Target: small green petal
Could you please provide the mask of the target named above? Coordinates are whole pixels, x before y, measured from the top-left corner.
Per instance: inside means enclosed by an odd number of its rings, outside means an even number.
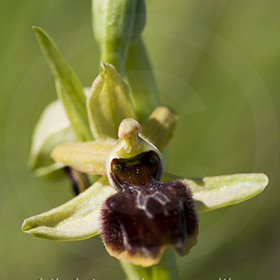
[[[87,100],[87,105],[90,127],[95,138],[96,139],[116,139],[117,137],[118,127],[121,121],[126,118],[135,117],[135,115],[131,100],[130,100],[128,87],[116,70],[114,66],[103,62],[101,62],[101,72],[94,82],[91,89],[91,94]]]
[[[36,216],[31,217],[25,220],[22,226],[22,230],[36,237],[54,240],[81,240],[86,239],[98,234],[100,229],[100,223],[99,218],[100,212],[100,208],[103,202],[108,196],[113,194],[116,191],[110,186],[106,177],[102,177],[101,179],[82,193],[75,197],[71,200],[64,204],[49,211]]]
[[[197,208],[200,211],[207,211],[242,202],[253,197],[258,194],[262,192],[268,183],[268,177],[264,174],[237,174],[235,175],[206,177],[202,179],[183,179],[190,187],[193,193],[193,197],[196,202]]]
[[[84,94],[82,86],[78,78],[74,72],[68,64],[62,55],[60,51],[54,42],[48,34],[39,27],[34,27],[34,29],[44,55],[52,71],[55,78],[55,83],[58,95],[62,102],[65,108],[70,121],[77,136],[79,140],[84,141],[93,139],[92,135],[89,128],[87,115],[86,108],[86,98]]]
[[[102,141],[90,141],[88,142],[79,142],[67,143],[56,146],[51,155],[54,160],[62,164],[73,168],[81,172],[86,173],[93,174],[106,175],[106,159],[111,149],[112,149],[116,142]]]
[[[141,135],[150,142],[156,146],[159,150],[161,152],[166,148],[173,135],[174,130],[178,119],[177,115],[170,109],[166,107],[157,107],[152,113],[149,118],[147,122],[144,123],[142,127],[143,129]]]
[[[29,166],[35,171],[36,175],[41,176],[54,176],[57,170],[61,169],[62,165],[54,162],[51,158],[50,154],[53,148],[57,145],[63,142],[72,141],[76,141],[76,136],[72,128],[61,101],[57,100],[47,106],[43,112],[35,128],[32,139],[31,152],[29,162]]]

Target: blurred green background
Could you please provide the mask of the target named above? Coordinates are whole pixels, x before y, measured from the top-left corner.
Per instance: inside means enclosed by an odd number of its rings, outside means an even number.
[[[280,180],[279,171],[280,61],[280,2],[272,0],[210,0],[187,0],[167,1],[151,0],[147,2],[148,20],[143,34],[156,75],[163,104],[168,104],[178,112],[180,118],[176,133],[169,147],[168,170],[186,176],[214,175],[251,172],[265,172],[269,177],[270,183],[265,192],[253,199],[235,206],[200,214],[200,241],[187,258],[177,258],[181,279],[209,280],[222,278],[241,279],[280,279],[280,236],[279,213],[280,207],[279,184]],[[126,279],[117,261],[108,256],[99,237],[79,242],[56,242],[34,238],[21,232],[21,225],[24,218],[43,212],[68,200],[72,195],[68,182],[62,180],[54,183],[34,176],[27,166],[32,130],[44,107],[56,98],[53,80],[49,69],[42,55],[31,27],[35,25],[43,27],[55,40],[85,86],[90,86],[99,71],[99,54],[91,29],[91,1],[56,0],[42,1],[5,0],[0,2],[1,41],[0,46],[1,138],[1,199],[0,210],[1,222],[0,239],[1,244],[0,279],[52,279],[67,280],[79,278],[81,280]]]

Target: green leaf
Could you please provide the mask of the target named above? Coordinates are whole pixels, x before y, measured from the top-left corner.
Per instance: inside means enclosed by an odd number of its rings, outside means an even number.
[[[72,141],[76,141],[76,136],[72,128],[61,101],[57,100],[50,104],[46,107],[37,123],[33,134],[32,139],[31,151],[29,161],[29,166],[35,171],[36,175],[41,176],[48,176],[55,177],[55,175],[63,175],[56,171],[63,167],[62,165],[54,162],[50,156],[51,152],[55,146],[64,142]]]
[[[36,216],[31,217],[25,220],[22,226],[22,230],[36,237],[44,238],[54,240],[81,240],[89,238],[99,233],[100,226],[99,222],[100,208],[103,202],[108,196],[113,194],[116,191],[110,186],[106,177],[103,177],[86,190],[66,203],[49,211]]]
[[[94,82],[91,89],[91,94],[87,100],[87,105],[90,127],[95,138],[96,139],[116,139],[119,125],[122,120],[130,117],[135,118],[134,110],[129,96],[128,87],[116,70],[114,66],[103,62],[101,62],[101,72]]]
[[[235,175],[206,177],[202,179],[183,179],[190,187],[193,193],[193,197],[196,203],[198,211],[207,211],[242,202],[253,197],[258,194],[262,192],[268,183],[268,177],[264,174],[237,174]]]
[[[62,101],[70,121],[77,136],[79,140],[84,141],[93,139],[92,135],[90,131],[88,123],[88,119],[86,109],[86,98],[84,94],[82,86],[78,78],[74,72],[68,64],[62,55],[60,51],[54,42],[47,33],[38,27],[34,27],[35,32],[41,48],[46,59],[51,69],[55,79],[55,83],[58,95],[61,100]]]

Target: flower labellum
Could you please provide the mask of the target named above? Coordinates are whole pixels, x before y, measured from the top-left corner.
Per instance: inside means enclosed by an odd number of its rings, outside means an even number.
[[[159,261],[164,250],[168,246],[172,246],[181,255],[187,255],[192,247],[197,243],[198,227],[198,221],[190,189],[184,182],[179,180],[164,182],[159,181],[162,175],[162,163],[160,153],[156,147],[138,135],[142,131],[139,123],[132,118],[122,120],[119,129],[119,140],[109,154],[106,163],[109,181],[118,192],[106,198],[101,210],[101,230],[102,238],[109,253],[113,256],[141,266],[150,266],[155,264]]]

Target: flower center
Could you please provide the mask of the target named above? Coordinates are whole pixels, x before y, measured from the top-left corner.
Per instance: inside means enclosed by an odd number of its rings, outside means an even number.
[[[160,180],[162,173],[162,162],[160,153],[156,147],[149,142],[138,135],[138,133],[142,131],[141,125],[135,120],[131,118],[123,120],[120,125],[118,135],[120,138],[110,152],[107,158],[106,165],[108,177],[112,186],[113,186],[117,189],[123,189],[132,186],[147,186],[152,184],[152,180]]]

